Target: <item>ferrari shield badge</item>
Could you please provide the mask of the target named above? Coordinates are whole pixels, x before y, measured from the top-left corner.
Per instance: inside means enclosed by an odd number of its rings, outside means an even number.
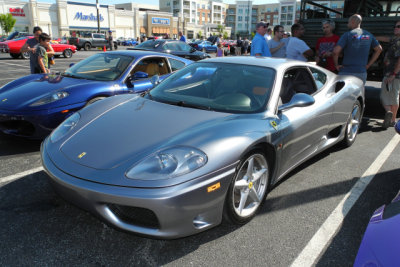
[[[278,129],[278,125],[277,125],[276,121],[270,121],[271,126],[276,130]]]
[[[79,160],[80,159],[86,155],[86,152],[82,152],[82,153],[78,155]]]
[[[1,101],[3,102],[7,101],[7,98],[6,98]]]

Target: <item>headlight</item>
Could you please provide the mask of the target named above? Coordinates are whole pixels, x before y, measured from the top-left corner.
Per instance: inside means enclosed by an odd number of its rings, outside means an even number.
[[[78,122],[80,118],[80,114],[77,112],[75,113],[69,117],[55,129],[52,133],[50,137],[51,141],[54,143],[58,141],[67,134],[70,130],[74,128]]]
[[[205,165],[207,161],[207,156],[202,151],[190,147],[180,146],[166,149],[155,153],[138,163],[129,170],[127,171],[126,176],[131,179],[148,180],[156,180],[174,178],[191,172]]]
[[[68,96],[69,94],[66,92],[58,92],[44,97],[30,105],[31,106],[38,106],[54,102],[55,101],[62,99]]]

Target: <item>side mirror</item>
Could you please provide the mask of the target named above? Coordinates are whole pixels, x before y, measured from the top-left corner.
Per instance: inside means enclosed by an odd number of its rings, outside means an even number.
[[[152,76],[150,80],[153,85],[153,87],[160,83],[159,78],[159,76],[157,75],[153,75],[155,76]]]
[[[148,78],[149,74],[148,76],[148,73],[140,71],[138,71],[134,73],[133,76],[133,80],[144,79],[144,78]]]
[[[311,96],[307,94],[303,93],[296,93],[289,102],[278,107],[278,111],[282,111],[290,108],[297,107],[304,107],[309,106],[315,103],[315,99]]]
[[[72,63],[68,66],[71,67],[75,65],[75,63]]]

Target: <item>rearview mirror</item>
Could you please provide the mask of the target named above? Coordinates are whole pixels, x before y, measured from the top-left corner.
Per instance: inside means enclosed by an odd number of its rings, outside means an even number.
[[[315,99],[310,95],[303,93],[296,93],[289,102],[278,107],[278,111],[282,111],[290,108],[297,107],[304,107],[309,106],[315,103]]]
[[[157,85],[157,83],[158,85],[160,81],[159,80],[159,76],[157,75],[153,75],[155,76],[152,76],[150,80],[153,85],[153,87]]]

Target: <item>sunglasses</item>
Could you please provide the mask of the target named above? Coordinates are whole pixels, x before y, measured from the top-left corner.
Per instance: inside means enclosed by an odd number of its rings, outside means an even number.
[[[400,28],[400,25],[396,25],[396,26],[393,27],[395,28]]]

